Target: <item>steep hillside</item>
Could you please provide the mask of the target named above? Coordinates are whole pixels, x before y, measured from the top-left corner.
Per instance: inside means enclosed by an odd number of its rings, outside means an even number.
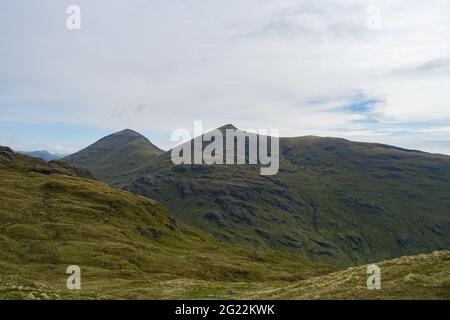
[[[140,134],[131,130],[127,129],[105,137],[86,148],[74,154],[67,156],[63,160],[72,165],[85,168],[92,172],[95,172],[95,176],[100,179],[114,183],[120,183],[128,178],[139,166],[144,165],[154,157],[163,153],[163,151],[156,147],[146,138]]]
[[[158,157],[153,165],[147,167],[141,178],[125,186],[127,190],[154,198],[165,204],[181,221],[192,224],[210,232],[220,239],[253,247],[269,247],[298,253],[310,258],[324,260],[341,265],[354,265],[406,255],[450,248],[450,157],[402,149],[378,144],[359,143],[333,138],[304,137],[300,138],[282,138],[280,142],[280,172],[274,176],[260,176],[259,166],[208,166],[196,165],[174,166],[170,161],[168,154]]]
[[[220,243],[210,236],[177,222],[164,207],[150,199],[112,188],[101,182],[90,179],[88,173],[59,162],[46,163],[42,160],[15,153],[8,148],[0,147],[0,243],[0,298],[24,299],[45,298],[152,298],[206,298],[211,294],[231,292],[237,288],[248,286],[258,286],[264,283],[282,284],[331,271],[330,267],[306,262],[297,256],[265,250],[261,251],[247,250]],[[82,271],[82,291],[73,293],[67,290],[65,269],[70,265],[79,265]]]
[[[104,181],[132,192],[156,199],[169,208],[178,219],[207,231],[219,239],[253,248],[269,247],[300,254],[311,259],[324,260],[341,266],[354,265],[436,250],[450,249],[450,157],[378,144],[358,143],[338,138],[305,137],[280,139],[280,172],[274,176],[261,176],[259,166],[225,165],[173,165],[168,152],[136,165],[131,174],[124,175],[120,182],[111,175],[103,177]],[[94,170],[94,175],[101,178],[102,174]]]

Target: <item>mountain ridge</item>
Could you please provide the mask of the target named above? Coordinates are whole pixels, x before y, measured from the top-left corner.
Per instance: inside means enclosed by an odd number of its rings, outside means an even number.
[[[52,153],[51,153],[46,150],[39,150],[37,151],[16,151],[19,153],[25,154],[29,156],[39,158],[44,160],[48,162],[49,161],[58,160],[68,156],[64,154]]]
[[[113,186],[156,199],[169,208],[178,219],[208,232],[223,241],[255,248],[270,248],[299,254],[307,258],[345,266],[393,258],[402,255],[450,249],[450,157],[394,147],[390,145],[355,142],[346,139],[307,136],[280,138],[280,171],[276,176],[260,177],[258,166],[250,165],[173,165],[170,160],[170,150],[136,165],[132,172],[121,177],[120,181],[104,176],[102,180]]]

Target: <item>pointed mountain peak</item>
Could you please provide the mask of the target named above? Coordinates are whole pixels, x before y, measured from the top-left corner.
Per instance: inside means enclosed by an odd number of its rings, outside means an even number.
[[[131,129],[127,129],[111,134],[101,139],[84,149],[74,154],[65,157],[64,160],[70,164],[79,167],[87,169],[92,172],[94,176],[111,184],[121,182],[120,177],[132,172],[141,165],[149,162],[152,158],[161,154],[164,152],[153,144],[143,135]]]
[[[143,137],[143,135],[133,130],[129,129],[124,129],[124,130],[111,134],[111,136],[128,136]]]
[[[232,124],[228,124],[224,125],[216,129],[222,132],[224,135],[226,132],[226,130],[240,130]]]
[[[124,129],[124,130],[116,132],[104,137],[85,149],[91,149],[97,147],[109,149],[111,151],[116,151],[126,146],[131,143],[138,144],[140,148],[150,149],[158,153],[162,151],[149,141],[150,140],[143,135],[133,130],[129,129]]]
[[[96,142],[92,145],[87,148],[98,146],[105,147],[103,146],[108,145],[108,148],[111,147],[117,148],[123,145],[136,141],[140,141],[146,144],[152,144],[146,137],[139,133],[133,130],[129,129],[124,130],[112,133],[102,138]]]
[[[232,124],[227,124],[219,128],[219,130],[234,129],[234,130],[239,129]]]

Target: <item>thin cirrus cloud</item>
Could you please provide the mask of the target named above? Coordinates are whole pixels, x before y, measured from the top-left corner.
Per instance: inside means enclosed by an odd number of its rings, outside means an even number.
[[[437,59],[435,60],[431,60],[419,65],[415,65],[408,67],[401,68],[393,71],[394,75],[396,72],[397,74],[413,76],[434,75],[438,75],[440,74],[450,76],[450,59]]]
[[[393,144],[403,147],[450,154],[449,132],[440,129],[450,126],[450,93],[448,81],[450,54],[449,34],[450,22],[446,13],[450,11],[450,2],[443,0],[420,1],[414,0],[387,1],[335,0],[310,1],[294,0],[217,0],[131,1],[81,0],[75,1],[23,0],[0,3],[0,97],[0,143],[23,149],[56,147],[71,152],[108,133],[128,127],[142,132],[163,149],[171,147],[170,132],[178,127],[192,128],[194,120],[202,120],[210,129],[230,122],[241,128],[280,128],[282,135],[293,136],[308,134],[340,137]],[[65,24],[67,5],[79,4],[82,15],[82,28],[76,32],[67,30]],[[26,128],[37,128],[42,138],[30,145]],[[374,7],[379,14],[375,28],[368,25]],[[80,140],[72,135],[76,130],[85,130]],[[55,127],[61,129],[56,138],[49,138]]]

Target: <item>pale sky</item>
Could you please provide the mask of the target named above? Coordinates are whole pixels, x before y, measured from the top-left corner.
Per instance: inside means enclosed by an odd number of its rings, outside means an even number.
[[[407,148],[450,154],[450,1],[446,0],[187,0],[70,0],[2,0],[0,4],[0,144],[19,150],[41,150],[66,153],[77,151],[107,134],[127,128],[141,132],[162,149],[171,148],[170,133],[177,128],[193,129],[194,120],[202,120],[209,129],[231,123],[242,129],[279,129],[282,136],[314,135],[343,137],[351,140],[387,143]],[[66,24],[68,5],[78,5],[81,10],[81,30],[67,30]]]

